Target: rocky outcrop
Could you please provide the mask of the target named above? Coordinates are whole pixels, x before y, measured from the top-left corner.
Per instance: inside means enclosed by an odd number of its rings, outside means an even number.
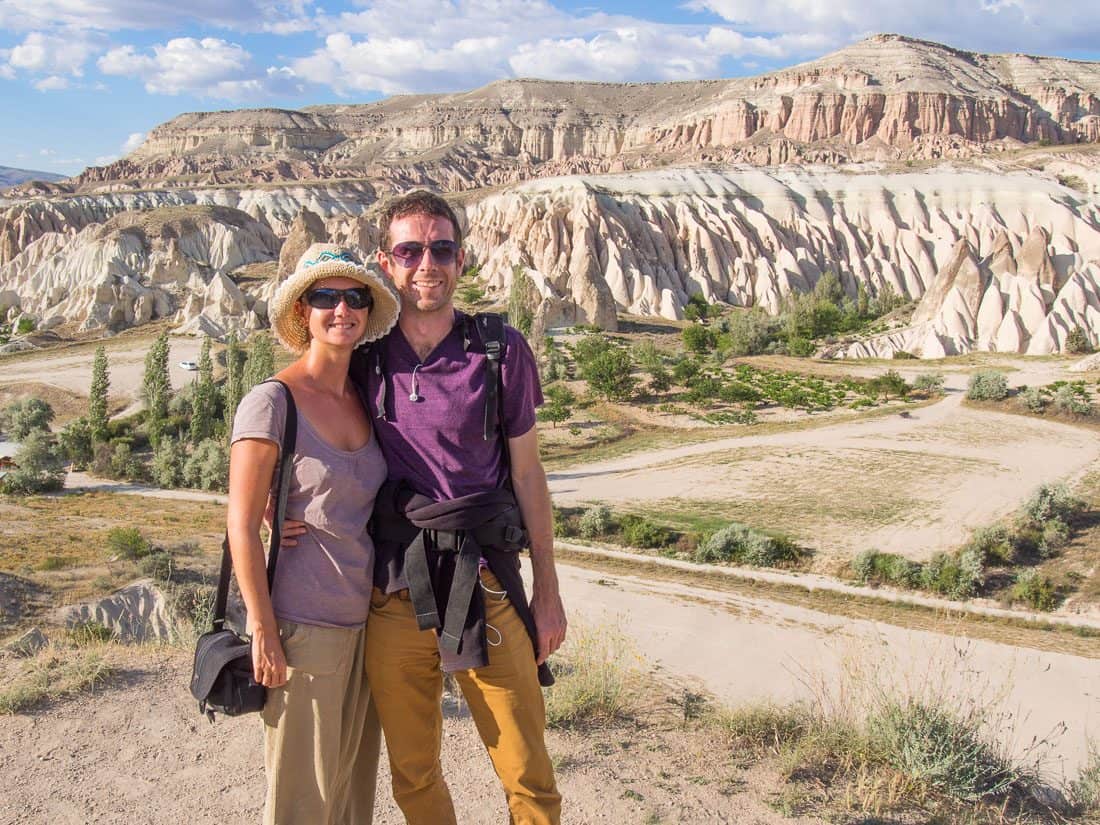
[[[73,234],[55,232],[42,235],[0,269],[0,293],[7,291],[18,295],[18,310],[48,325],[54,317],[85,330],[117,330],[164,317],[184,326],[182,330],[221,335],[230,329],[246,332],[266,321],[251,311],[256,297],[245,295],[227,275],[242,266],[276,258],[280,243],[269,228],[239,210],[218,206],[186,206],[142,212],[123,212],[101,224],[93,224]]]
[[[327,231],[321,218],[304,207],[292,224],[280,251],[277,276],[280,281],[295,269],[297,262],[308,248],[313,244],[327,241]]]
[[[137,581],[116,591],[108,597],[92,602],[59,608],[54,613],[54,621],[71,628],[92,623],[105,627],[115,639],[123,643],[136,643],[156,641],[172,641],[175,637],[175,624],[165,596],[152,580]]]
[[[815,61],[755,78],[652,84],[616,84],[506,80],[467,93],[396,96],[372,104],[319,106],[297,111],[267,109],[184,114],[152,130],[140,149],[110,166],[89,169],[74,182],[85,191],[147,183],[188,186],[265,181],[367,177],[395,190],[426,184],[453,192],[544,176],[605,173],[648,167],[655,162],[723,161],[765,164],[886,159],[961,157],[1030,142],[1074,143],[1100,140],[1100,64],[1056,58],[978,54],[895,35],[878,35]]]
[[[831,349],[830,355],[889,356],[897,348],[932,356],[975,349],[1047,353],[1061,348],[1072,326],[1084,326],[1095,339],[1100,330],[1093,297],[1100,279],[1100,208],[1094,201],[1070,197],[1065,188],[1036,173],[993,174],[973,169],[943,167],[921,174],[841,174],[827,170],[679,169],[600,177],[574,177],[527,183],[467,206],[469,256],[489,290],[503,296],[518,265],[539,286],[549,316],[610,326],[610,310],[679,319],[691,294],[735,306],[759,305],[777,313],[786,295],[811,289],[824,272],[833,271],[852,298],[861,283],[874,295],[884,288],[920,301],[911,330]]]

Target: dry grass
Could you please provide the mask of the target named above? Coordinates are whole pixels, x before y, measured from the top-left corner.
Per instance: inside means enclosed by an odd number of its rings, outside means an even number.
[[[96,492],[22,498],[0,497],[0,516],[5,526],[5,541],[0,548],[0,570],[13,572],[51,589],[55,603],[72,602],[113,589],[135,573],[132,563],[108,560],[106,539],[109,532],[114,527],[138,527],[144,536],[154,544],[171,545],[194,543],[211,558],[219,546],[225,523],[225,505]]]
[[[617,628],[573,624],[563,649],[553,660],[556,683],[545,692],[548,726],[555,728],[580,729],[609,724],[631,718],[640,698],[638,687],[643,670],[642,661],[625,635]]]
[[[65,643],[52,643],[25,660],[18,660],[7,668],[3,686],[0,690],[0,713],[10,714],[29,709],[46,702],[52,702],[86,690],[93,691],[111,676],[116,667],[111,663],[113,643],[74,638]]]

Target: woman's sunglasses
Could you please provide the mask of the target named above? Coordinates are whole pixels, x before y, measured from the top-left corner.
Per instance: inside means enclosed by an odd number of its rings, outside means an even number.
[[[419,266],[425,250],[430,250],[433,261],[438,264],[444,266],[452,264],[456,258],[459,248],[459,244],[452,240],[436,240],[427,245],[417,242],[403,242],[394,246],[390,253],[401,265],[407,268],[413,268]]]
[[[347,289],[319,288],[308,291],[305,296],[306,303],[313,308],[324,309],[335,309],[342,299],[350,310],[372,309],[374,301],[371,291],[368,287],[357,287]]]

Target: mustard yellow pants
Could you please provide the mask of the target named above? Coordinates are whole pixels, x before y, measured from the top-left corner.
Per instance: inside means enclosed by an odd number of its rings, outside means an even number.
[[[409,825],[456,825],[454,807],[440,766],[442,673],[435,632],[419,630],[407,591],[386,595],[376,589],[367,626],[366,663],[373,703],[377,709],[390,760],[394,796]],[[545,709],[530,638],[519,615],[504,595],[502,586],[490,571],[482,570],[490,661],[487,666],[454,673],[505,793],[513,825],[558,825],[561,803],[544,739]]]
[[[262,715],[265,734],[265,771],[268,779],[263,825],[371,825],[381,736],[378,721],[370,704],[370,688],[364,676],[365,630],[333,628],[279,621],[280,633],[288,665],[288,680],[282,687],[269,689]]]

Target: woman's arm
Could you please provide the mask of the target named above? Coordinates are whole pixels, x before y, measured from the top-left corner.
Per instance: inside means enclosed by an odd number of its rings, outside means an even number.
[[[279,449],[273,441],[245,437],[231,445],[227,526],[231,556],[240,589],[248,614],[248,631],[252,637],[252,654],[255,680],[268,687],[278,687],[286,682],[286,660],[281,644],[267,582],[267,570],[260,532]]]

